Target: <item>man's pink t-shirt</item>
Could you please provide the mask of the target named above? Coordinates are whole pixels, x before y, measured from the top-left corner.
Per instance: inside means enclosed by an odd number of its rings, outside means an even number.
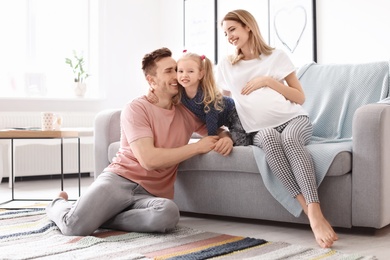
[[[154,141],[154,146],[160,148],[176,148],[188,144],[190,138],[193,132],[203,135],[207,132],[205,124],[201,121],[181,104],[175,106],[170,110],[164,109],[152,104],[144,96],[134,100],[126,105],[122,111],[121,116],[121,133],[120,148],[112,162],[105,170],[112,172],[139,184],[150,193],[158,197],[162,197],[172,199],[174,192],[174,184],[178,165],[176,165],[163,169],[149,171],[143,168],[135,157],[129,145],[137,139],[148,137],[152,137]]]

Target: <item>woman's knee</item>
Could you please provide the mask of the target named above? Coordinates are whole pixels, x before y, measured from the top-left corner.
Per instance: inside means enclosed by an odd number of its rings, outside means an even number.
[[[270,145],[273,145],[280,142],[280,133],[276,130],[272,128],[268,128],[270,129],[266,129],[262,130],[255,134],[253,141],[255,145],[262,147]]]

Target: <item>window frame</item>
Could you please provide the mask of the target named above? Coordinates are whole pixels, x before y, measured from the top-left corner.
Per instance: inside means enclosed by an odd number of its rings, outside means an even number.
[[[0,89],[5,90],[0,92],[0,100],[4,99],[19,100],[69,100],[80,99],[73,93],[73,78],[72,69],[65,62],[65,55],[62,60],[57,59],[58,64],[62,63],[60,69],[62,74],[68,73],[70,79],[62,77],[58,80],[66,83],[66,89],[61,89],[57,92],[55,89],[55,83],[46,83],[46,76],[33,72],[29,76],[27,67],[29,63],[33,63],[39,59],[37,57],[39,52],[35,37],[39,32],[34,15],[40,0],[26,0],[13,6],[25,6],[25,10],[21,10],[25,16],[24,26],[25,30],[25,51],[18,49],[13,52],[24,52],[24,63],[20,58],[21,68],[19,73],[7,68],[7,60],[3,61],[3,72],[0,70]],[[86,6],[87,12],[87,24],[83,25],[87,28],[86,35],[85,46],[87,46],[84,52],[85,66],[91,76],[87,79],[88,89],[85,99],[100,99],[105,96],[103,92],[99,87],[99,81],[98,72],[99,66],[98,62],[99,58],[99,48],[98,44],[99,34],[99,1],[87,0],[76,0],[73,4],[78,4],[83,1]],[[38,89],[36,93],[28,93],[27,85],[28,81],[37,86],[44,86],[45,90]],[[14,90],[11,85],[16,77],[17,80],[17,86]],[[3,51],[7,51],[7,49],[12,43],[4,44]],[[69,50],[69,55],[66,56],[70,58],[73,50]],[[68,4],[69,0],[65,0],[62,4]],[[14,7],[11,11],[19,10]],[[1,73],[3,73],[3,80],[1,80]],[[7,6],[7,1],[2,3]],[[18,17],[24,16],[19,13]],[[17,46],[19,49],[22,43]],[[47,73],[47,70],[40,74]],[[13,72],[15,77],[11,77]],[[66,18],[63,22],[66,23]],[[8,0],[13,2],[15,0]]]

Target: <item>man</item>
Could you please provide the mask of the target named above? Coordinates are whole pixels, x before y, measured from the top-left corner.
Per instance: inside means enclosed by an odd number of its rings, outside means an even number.
[[[161,48],[144,56],[142,66],[146,79],[158,98],[158,103],[152,104],[143,96],[136,99],[126,105],[121,114],[121,132],[120,149],[113,161],[78,200],[75,204],[68,202],[67,192],[61,192],[58,197],[51,202],[46,209],[48,217],[55,222],[64,235],[89,235],[100,227],[136,232],[164,232],[175,227],[180,218],[178,206],[172,201],[173,195],[173,188],[179,163],[193,156],[214,150],[222,155],[228,155],[232,149],[232,141],[226,132],[221,131],[218,136],[208,136],[195,143],[187,144],[193,131],[204,135],[207,131],[202,122],[182,105],[177,103],[178,86],[176,75],[176,63],[170,50],[166,48]]]

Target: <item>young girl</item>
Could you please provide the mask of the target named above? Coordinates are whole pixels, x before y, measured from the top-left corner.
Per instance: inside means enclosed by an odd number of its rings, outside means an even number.
[[[213,135],[217,135],[217,130],[222,126],[228,127],[233,141],[233,145],[237,146],[252,145],[253,136],[246,133],[242,126],[236,111],[234,102],[232,98],[224,96],[222,94],[216,86],[213,71],[213,64],[206,56],[188,52],[185,50],[182,57],[177,62],[177,77],[178,83],[184,88],[179,91],[178,98],[187,108],[206,124],[209,136]],[[148,99],[153,100],[156,98],[149,92]]]
[[[298,200],[308,218],[317,242],[323,248],[331,247],[338,238],[335,232],[323,215],[320,207],[313,163],[305,147],[312,135],[312,125],[307,113],[301,106],[304,102],[305,98],[304,92],[296,75],[294,66],[285,52],[281,50],[272,48],[266,44],[261,35],[256,21],[250,13],[244,10],[235,10],[226,14],[221,24],[228,42],[236,47],[236,53],[225,58],[218,64],[217,78],[219,86],[231,93],[235,101],[237,111],[244,129],[249,133],[255,132],[253,143],[263,149],[268,163],[272,171],[281,181],[292,197]]]

